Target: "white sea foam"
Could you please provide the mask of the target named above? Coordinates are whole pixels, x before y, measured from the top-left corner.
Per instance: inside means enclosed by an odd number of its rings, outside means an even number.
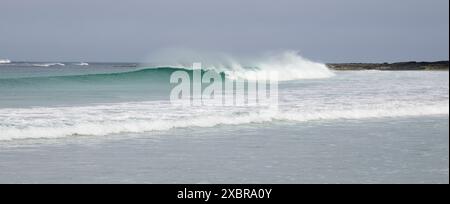
[[[263,60],[261,60],[255,63],[256,68],[250,71],[247,69],[243,69],[242,66],[234,64],[233,70],[228,72],[232,77],[237,78],[252,79],[253,75],[249,73],[256,71],[256,76],[259,73],[271,73],[276,72],[278,75],[278,81],[287,81],[299,79],[311,79],[328,78],[334,76],[334,75],[328,68],[325,64],[314,62],[304,58],[293,51],[288,51],[283,53],[269,56]]]
[[[60,66],[65,66],[65,64],[61,63],[43,63],[41,64],[32,64],[32,66],[41,67],[45,67]]]
[[[7,59],[0,59],[0,64],[7,64],[11,63],[11,60]]]
[[[90,64],[83,62],[79,63],[77,63],[74,65],[81,66],[87,66]]]
[[[20,109],[0,109],[0,140],[26,139],[33,138],[56,138],[79,135],[87,135],[98,136],[122,133],[137,133],[167,130],[174,128],[199,127],[211,127],[219,125],[233,125],[279,121],[291,121],[302,122],[322,120],[356,119],[434,115],[449,115],[449,106],[448,102],[429,104],[411,104],[395,103],[372,105],[334,110],[325,109],[317,110],[307,110],[291,107],[279,110],[267,110],[251,108],[235,108],[231,107],[219,109],[215,108],[191,109],[181,109],[171,106],[165,102],[154,102],[126,103],[81,107],[40,108]]]

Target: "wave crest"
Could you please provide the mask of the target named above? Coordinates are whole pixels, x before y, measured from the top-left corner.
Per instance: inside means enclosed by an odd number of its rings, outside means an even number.
[[[7,59],[0,59],[0,64],[7,64],[11,63],[11,60]]]
[[[60,66],[65,66],[65,64],[61,63],[44,63],[42,64],[32,64],[32,66],[39,67],[45,67]]]
[[[191,109],[186,113],[180,115],[180,110],[169,106],[168,102],[154,101],[152,102],[124,103],[83,107],[38,108],[26,109],[0,109],[0,116],[8,116],[9,121],[0,122],[0,140],[7,140],[41,138],[57,138],[80,135],[93,136],[99,136],[123,133],[140,133],[154,131],[162,131],[176,128],[199,127],[213,127],[219,125],[234,125],[280,121],[287,121],[302,122],[323,120],[360,119],[395,117],[411,117],[429,115],[449,115],[449,109],[448,102],[429,104],[415,104],[393,103],[363,107],[356,107],[352,109],[326,109],[318,111],[308,111],[290,108],[286,110],[254,109],[224,109],[212,111]]]
[[[198,62],[202,63],[202,68],[208,70],[214,70],[218,72],[224,72],[229,76],[235,78],[251,79],[251,73],[277,73],[279,81],[284,81],[304,79],[315,79],[328,78],[334,76],[334,74],[324,63],[314,62],[303,57],[295,51],[286,51],[273,54],[268,54],[262,57],[246,59],[238,59],[225,54],[210,53],[206,54],[190,51],[170,50],[154,56],[153,58],[160,61],[156,63],[157,67],[174,67],[188,69],[192,69],[192,64]]]

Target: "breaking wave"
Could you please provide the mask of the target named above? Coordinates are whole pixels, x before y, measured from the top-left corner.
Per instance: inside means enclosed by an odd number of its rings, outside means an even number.
[[[32,66],[39,67],[45,67],[60,66],[65,66],[65,64],[61,63],[38,63],[40,64],[35,63],[37,64],[32,64]]]
[[[11,63],[11,60],[7,59],[0,59],[0,64],[7,64]]]
[[[80,62],[82,63],[77,63],[74,65],[81,66],[89,66],[89,64],[84,62]]]
[[[201,127],[213,127],[219,125],[233,125],[279,121],[289,121],[302,122],[322,120],[355,119],[381,118],[388,117],[410,117],[428,115],[449,115],[449,104],[444,102],[427,105],[423,104],[406,104],[398,103],[358,107],[352,109],[330,110],[325,109],[312,111],[302,110],[287,110],[225,109],[198,110],[193,108],[181,112],[164,101],[151,101],[153,102],[124,103],[83,107],[37,108],[25,109],[0,109],[0,140],[7,140],[41,138],[58,138],[72,136],[100,136],[123,133],[141,133],[153,131],[161,131],[176,128]]]
[[[206,71],[212,70],[222,74],[232,79],[238,79],[236,78],[251,80],[256,76],[271,77],[266,74],[276,74],[277,78],[270,78],[271,80],[276,79],[280,81],[284,81],[308,79],[315,79],[328,78],[334,76],[333,72],[329,70],[325,64],[315,62],[305,59],[295,52],[289,51],[279,54],[273,55],[257,60],[241,63],[229,58],[221,57],[220,60],[214,60],[219,57],[204,58],[202,69]],[[74,81],[81,80],[85,83],[107,81],[108,83],[121,82],[135,82],[144,79],[148,82],[162,82],[169,83],[170,74],[178,70],[192,71],[192,62],[197,62],[197,58],[194,57],[190,60],[176,60],[175,56],[173,60],[178,62],[171,63],[160,63],[156,65],[146,66],[136,70],[123,72],[99,74],[73,75],[69,76],[50,76],[26,78],[0,79],[0,86],[6,84],[11,83],[17,85],[23,84],[32,85],[43,82],[62,83],[66,81]],[[59,67],[66,65],[63,63],[36,63],[30,65],[37,67]],[[80,66],[89,66],[89,63],[82,63],[74,64]],[[244,66],[243,63],[247,63],[251,66]]]
[[[158,65],[165,67],[175,67],[187,69],[192,69],[192,64],[197,62],[202,63],[202,68],[206,70],[213,70],[227,74],[227,76],[234,78],[253,79],[254,74],[258,75],[260,73],[276,73],[279,81],[285,81],[303,79],[315,79],[328,78],[334,76],[334,74],[325,64],[311,61],[299,55],[298,52],[292,51],[287,51],[273,54],[269,54],[262,57],[247,59],[239,59],[223,54],[205,54],[191,51],[177,52],[170,51],[165,53],[154,56],[154,58],[159,59]]]

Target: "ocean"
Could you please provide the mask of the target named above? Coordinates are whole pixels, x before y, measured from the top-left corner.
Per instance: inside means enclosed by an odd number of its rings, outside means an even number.
[[[170,104],[170,92],[174,85],[169,83],[171,74],[177,71],[193,72],[183,66],[162,66],[127,63],[12,62],[0,64],[0,183],[253,183],[449,183],[449,76],[448,71],[331,71],[321,64],[290,58],[287,63],[271,62],[257,65],[263,69],[279,71],[278,94],[278,111],[272,111],[256,106],[223,106],[181,107]],[[297,69],[298,62],[304,67],[315,68]],[[247,68],[239,67],[238,74]],[[222,73],[224,69],[215,70]]]

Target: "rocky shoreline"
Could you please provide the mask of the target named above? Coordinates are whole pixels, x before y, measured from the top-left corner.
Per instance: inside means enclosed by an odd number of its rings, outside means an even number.
[[[330,69],[343,71],[352,70],[372,70],[393,71],[401,71],[416,70],[433,71],[431,70],[438,71],[442,71],[449,70],[449,61],[425,62],[418,62],[412,61],[414,62],[409,62],[387,63],[332,63],[327,65]]]

